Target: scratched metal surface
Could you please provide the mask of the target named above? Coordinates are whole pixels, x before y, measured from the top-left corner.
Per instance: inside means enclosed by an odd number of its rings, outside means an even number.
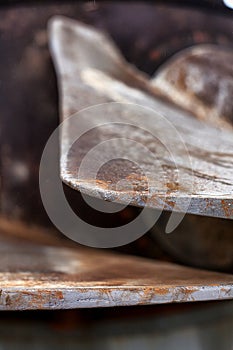
[[[62,151],[61,176],[64,182],[72,187],[90,195],[97,196],[107,200],[114,200],[123,203],[129,203],[138,206],[147,206],[155,208],[173,209],[182,212],[226,218],[233,219],[233,134],[231,130],[219,129],[203,123],[196,119],[189,113],[170,102],[159,88],[152,86],[147,76],[128,64],[123,58],[113,43],[108,37],[92,28],[63,17],[59,17],[50,22],[49,32],[50,40],[50,47],[57,72],[61,103],[61,116],[62,120],[86,107],[108,102],[125,102],[148,107],[165,116],[167,120],[173,124],[186,145],[191,161],[191,167],[184,153],[184,149],[172,131],[164,130],[154,112],[147,111],[139,112],[131,106],[126,107],[119,104],[108,104],[104,112],[110,116],[109,121],[117,115],[123,124],[128,123],[139,126],[138,131],[129,126],[120,127],[110,124],[105,128],[91,132],[84,138],[75,143],[67,154],[67,146],[70,140],[79,130],[80,125],[65,126],[62,141]],[[81,180],[77,179],[77,170],[84,155],[98,143],[114,137],[120,137],[127,138],[129,134],[132,139],[149,148],[154,154],[154,159],[144,152],[129,150],[129,154],[146,169],[151,184],[149,196],[147,178],[131,169],[131,164],[117,160],[111,162],[101,169],[96,182],[90,171],[89,177]],[[147,128],[172,148],[176,165],[172,164],[164,148],[140,128],[142,117]],[[133,179],[134,188],[130,191],[122,185],[120,190],[116,190],[116,184],[121,178]],[[182,182],[177,183],[175,174],[177,169]],[[97,122],[101,122],[101,116],[97,113],[94,117]],[[118,147],[124,149],[124,143],[118,143]],[[162,168],[162,175],[158,172],[158,168]],[[188,209],[186,207],[191,198],[191,202]],[[194,184],[191,191],[190,183]],[[174,205],[177,200],[179,205]]]
[[[62,246],[51,246],[20,240],[10,239],[5,236],[1,236],[0,255],[0,310],[52,309],[60,309],[100,307],[170,303],[175,302],[188,302],[209,300],[232,299],[233,295],[233,276],[231,275],[189,268],[173,264],[119,254],[99,252],[93,249],[73,248]]]

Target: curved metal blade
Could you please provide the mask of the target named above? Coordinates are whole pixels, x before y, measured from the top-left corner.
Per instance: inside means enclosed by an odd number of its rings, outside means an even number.
[[[63,181],[72,187],[90,195],[122,203],[177,211],[233,219],[233,131],[216,128],[197,120],[188,112],[179,108],[165,97],[158,87],[154,87],[146,76],[126,62],[109,37],[91,27],[63,17],[56,17],[50,21],[49,28],[50,47],[57,73],[61,104],[61,120],[65,120],[72,115],[88,107],[105,104],[103,108],[95,107],[81,112],[85,126],[81,123],[79,118],[74,122],[65,124],[62,131],[61,177]],[[91,166],[81,178],[77,175],[84,156],[96,146],[113,138],[119,141],[111,147],[101,148],[100,154],[95,154],[96,158],[109,159],[109,153],[113,158],[99,170],[97,179]],[[116,158],[116,154],[122,154],[128,150],[128,159],[133,161],[122,161]],[[89,128],[87,133],[82,135],[76,143],[72,141],[85,127]],[[131,162],[139,164],[143,171],[137,171]],[[127,146],[128,139],[135,142],[135,148]],[[95,122],[89,125],[90,120]],[[95,130],[91,129],[94,124]]]

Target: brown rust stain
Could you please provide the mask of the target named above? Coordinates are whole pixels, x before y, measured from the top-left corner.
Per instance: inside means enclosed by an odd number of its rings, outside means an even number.
[[[17,303],[20,304],[19,302],[22,297],[25,304],[25,296],[27,297],[26,299],[28,304],[32,307],[35,307],[41,309],[45,308],[46,304],[48,304],[52,302],[54,304],[58,301],[60,301],[64,299],[63,293],[61,291],[47,290],[38,290],[34,291],[30,291],[26,292],[25,291],[20,294]]]
[[[225,215],[227,219],[229,216],[229,218],[233,216],[233,199],[231,205],[228,205],[230,204],[224,201],[226,200],[221,200],[221,204]]]
[[[157,287],[154,291],[155,294],[162,295],[167,295],[169,291],[169,288],[164,287],[160,288]]]
[[[55,294],[58,299],[63,300],[64,298],[63,293],[60,291],[56,291],[56,294]]]
[[[101,187],[103,189],[109,190],[110,188],[110,183],[106,182],[102,180],[96,179],[97,180],[93,180],[93,183],[97,186]]]
[[[179,191],[181,188],[180,184],[179,184],[175,182],[167,182],[166,185],[167,189],[171,191],[171,192],[175,191]]]
[[[196,288],[195,287],[190,289],[191,288],[184,288],[182,287],[181,289],[183,294],[187,296],[193,294],[196,290]]]
[[[86,293],[91,300],[91,304],[97,306],[106,299],[110,300],[111,304],[132,303],[145,304],[158,300],[173,301],[179,301],[190,300],[189,296],[196,290],[202,290],[203,286],[212,286],[220,291],[230,293],[226,289],[232,290],[233,279],[231,275],[209,272],[151,260],[105,252],[96,252],[96,250],[79,248],[74,249],[61,247],[52,247],[42,246],[21,245],[12,243],[11,252],[11,262],[7,259],[1,259],[0,282],[3,293],[1,297],[1,307],[7,309],[34,308],[43,309],[53,307],[61,308],[69,302],[64,296],[67,291],[72,291],[77,297],[77,305],[81,294]],[[59,272],[60,263],[61,259],[68,268],[67,272]],[[46,251],[54,258],[46,261],[44,251]],[[36,261],[37,263],[29,269],[28,261]],[[8,246],[5,254],[10,254]],[[219,298],[225,298],[220,292]],[[68,267],[72,265],[72,271]],[[228,293],[225,297],[230,298]]]

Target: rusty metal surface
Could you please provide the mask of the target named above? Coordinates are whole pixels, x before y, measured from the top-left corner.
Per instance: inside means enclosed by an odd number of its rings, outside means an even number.
[[[55,77],[48,53],[46,27],[48,19],[53,15],[60,14],[75,18],[103,29],[111,35],[127,59],[141,69],[151,75],[155,72],[156,68],[166,61],[170,56],[182,49],[198,43],[212,43],[232,47],[232,25],[231,12],[219,12],[216,7],[211,7],[212,11],[191,7],[183,7],[172,6],[171,2],[166,3],[128,2],[63,2],[56,3],[26,2],[13,6],[0,6],[0,35],[1,57],[0,73],[1,77],[0,92],[0,121],[1,125],[0,152],[0,179],[1,183],[0,204],[1,215],[37,224],[49,224],[41,203],[38,185],[38,167],[42,151],[49,136],[58,123],[58,108]],[[15,26],[17,21],[17,31]]]
[[[169,60],[157,71],[153,80],[153,84],[159,88],[176,103],[185,108],[193,112],[199,119],[212,123],[221,127],[233,127],[233,104],[232,100],[233,86],[233,50],[224,46],[210,45],[197,45],[188,49],[182,51]]]
[[[140,305],[179,302],[189,302],[205,300],[233,299],[233,276],[219,273],[193,269],[173,264],[112,253],[99,252],[95,250],[82,248],[74,249],[68,247],[39,245],[23,241],[13,240],[1,235],[0,256],[0,310],[50,309],[59,309],[101,307],[131,305]]]
[[[66,126],[62,140],[62,155],[61,174],[63,181],[72,187],[90,195],[97,196],[107,200],[114,200],[123,203],[129,203],[138,206],[147,206],[155,208],[163,208],[169,210],[185,211],[189,213],[227,218],[233,218],[233,134],[231,130],[221,130],[194,119],[192,115],[180,109],[170,102],[157,87],[153,87],[145,75],[131,66],[125,61],[109,38],[92,28],[63,17],[59,17],[50,22],[50,45],[57,72],[60,92],[60,98],[62,102],[61,116],[63,120],[86,107],[108,102],[125,102],[148,107],[161,114],[173,124],[186,145],[192,165],[188,162],[179,140],[161,124],[155,113],[148,110],[141,112],[129,105],[115,104],[107,104],[103,113],[109,115],[110,126],[90,133],[73,145],[67,154],[67,146],[70,140],[78,131],[81,125]],[[148,148],[154,153],[154,159],[144,152],[129,150],[133,158],[146,169],[151,184],[149,196],[147,178],[131,168],[132,164],[122,161],[116,160],[109,163],[99,171],[97,181],[90,175],[81,181],[77,178],[77,170],[84,155],[97,144],[110,138],[126,138],[129,137]],[[142,118],[146,128],[172,148],[176,165],[172,165],[164,149],[159,142],[145,132],[140,128]],[[116,190],[116,184],[122,178],[133,179],[134,188],[130,191],[122,186],[120,190]],[[116,115],[124,126],[119,126],[110,123]],[[175,178],[176,166],[183,182],[178,184]],[[102,121],[100,114],[93,112],[93,117],[97,123]],[[124,143],[118,143],[118,147],[124,149]],[[162,167],[162,175],[157,171]],[[186,207],[191,198],[191,202],[188,209]],[[124,124],[133,124],[136,128]],[[189,190],[192,182],[193,188]],[[175,206],[177,199],[179,204]]]

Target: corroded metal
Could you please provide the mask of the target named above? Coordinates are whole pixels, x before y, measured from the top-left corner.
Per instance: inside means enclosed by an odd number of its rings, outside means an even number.
[[[233,103],[232,99],[233,89],[233,50],[220,45],[197,45],[193,47],[182,51],[166,62],[155,75],[152,83],[159,88],[176,103],[185,108],[191,111],[200,119],[221,127],[232,127],[233,123]]]
[[[233,295],[233,279],[232,275],[193,269],[173,264],[112,253],[105,253],[94,250],[81,248],[75,249],[62,246],[51,246],[34,244],[23,240],[17,242],[2,235],[0,249],[0,310],[52,309],[64,309],[77,308],[156,304],[178,302],[191,302],[195,301],[231,299]]]
[[[123,203],[129,203],[138,206],[146,205],[153,208],[163,208],[169,210],[186,211],[190,213],[233,219],[233,134],[231,130],[220,130],[194,119],[190,113],[180,109],[169,100],[158,87],[154,87],[145,75],[128,64],[108,37],[92,28],[85,25],[63,17],[57,17],[50,22],[50,46],[56,68],[60,90],[60,96],[62,103],[61,116],[63,120],[86,107],[108,102],[126,102],[151,108],[155,113],[148,110],[141,114],[142,126],[150,130],[172,148],[175,161],[175,166],[168,160],[166,151],[152,138],[140,128],[136,130],[130,126],[119,127],[111,123],[107,128],[91,133],[77,143],[72,146],[70,152],[66,153],[66,145],[79,129],[79,124],[68,126],[62,138],[63,159],[61,166],[61,176],[64,182],[72,187],[90,195],[99,196],[106,200],[114,200]],[[147,178],[141,174],[135,173],[129,164],[116,160],[108,164],[99,172],[97,181],[91,175],[80,181],[77,177],[77,170],[85,153],[102,141],[113,138],[127,138],[127,136],[153,151],[155,157],[131,150],[132,158],[142,165],[149,175],[149,180],[153,185],[148,196]],[[104,113],[108,113],[110,123],[113,116],[120,116],[122,124],[137,124],[135,112],[128,106],[108,104]],[[162,128],[156,115],[157,112],[165,117],[176,129],[186,145],[191,161],[191,165],[185,156],[185,152],[175,134]],[[121,178],[133,179],[134,185],[133,191],[123,185],[120,190],[116,190],[116,184]],[[184,183],[177,183],[175,179],[176,166],[182,179],[186,179]],[[95,117],[96,122],[101,121],[101,117],[97,113]],[[163,169],[163,176],[157,172],[159,167]],[[123,148],[123,143],[118,143],[118,147]],[[187,210],[187,202],[191,201]],[[174,206],[177,200],[179,205]],[[193,184],[192,190],[189,184]]]
[[[1,184],[0,199],[0,210],[2,215],[36,224],[49,223],[43,210],[38,187],[38,166],[44,146],[50,134],[57,124],[58,116],[56,92],[56,82],[47,47],[46,25],[49,18],[54,15],[65,15],[93,25],[97,28],[104,28],[116,42],[125,57],[131,62],[150,75],[171,56],[185,47],[189,47],[195,44],[210,43],[232,47],[232,23],[231,12],[220,12],[218,6],[212,6],[213,2],[205,1],[213,11],[197,8],[197,3],[193,1],[194,7],[183,6],[178,7],[169,2],[150,3],[146,2],[91,2],[60,2],[56,4],[26,3],[12,6],[0,6],[0,33],[1,59],[0,72],[1,78],[0,91],[0,119],[1,127],[0,150],[0,180]],[[17,21],[17,30],[14,29]]]

